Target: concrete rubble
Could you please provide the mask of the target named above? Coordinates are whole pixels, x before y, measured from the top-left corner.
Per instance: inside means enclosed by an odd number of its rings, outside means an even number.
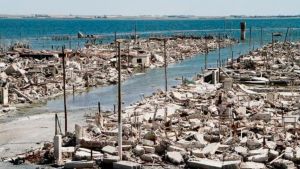
[[[0,77],[3,84],[9,84],[6,97],[7,101],[3,105],[17,106],[29,103],[37,103],[59,96],[63,94],[63,72],[61,51],[47,51],[43,50],[39,51],[33,50],[16,45],[3,55],[0,60]],[[118,75],[117,66],[116,45],[112,42],[111,44],[91,45],[75,50],[65,49],[66,57],[66,89],[68,93],[83,92],[86,88],[103,86],[116,84]],[[147,38],[149,39],[130,40],[124,41],[121,46],[122,70],[122,81],[137,73],[143,72],[148,68],[162,67],[164,64],[164,50],[163,42],[158,38]],[[209,51],[214,50],[218,48],[218,42],[222,48],[237,42],[235,40],[223,38],[219,40],[215,37],[211,36],[203,37],[170,37],[166,45],[167,53],[167,64],[171,64],[192,56],[206,52],[207,46]]]
[[[68,136],[79,142],[63,146],[81,147],[74,152],[90,150],[91,154],[89,160],[99,167],[122,168],[139,167],[156,164],[160,166],[174,168],[178,167],[211,169],[226,168],[239,168],[244,169],[257,168],[261,169],[268,168],[299,168],[300,161],[299,122],[299,90],[300,50],[300,43],[276,43],[267,45],[261,49],[255,50],[232,61],[223,67],[211,70],[207,70],[193,79],[193,83],[184,83],[174,87],[168,92],[159,91],[124,109],[122,113],[123,131],[123,161],[118,161],[117,142],[117,115],[112,112],[101,112],[87,118],[87,126],[76,127],[76,133],[84,133],[80,135]],[[66,166],[69,159],[75,161],[74,156],[69,156],[63,153],[62,161]],[[38,150],[44,153],[54,151],[51,145],[48,149]],[[219,77],[215,78],[213,71],[218,71]],[[94,150],[99,155],[93,156]],[[263,58],[273,55],[264,61]],[[83,163],[87,161],[78,161]],[[212,79],[216,80],[216,84]]]

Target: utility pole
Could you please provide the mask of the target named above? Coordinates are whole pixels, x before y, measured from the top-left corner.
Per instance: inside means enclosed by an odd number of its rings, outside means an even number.
[[[233,69],[233,64],[234,54],[233,50],[233,46],[232,43],[230,47],[231,55],[231,66]]]
[[[129,67],[130,63],[129,63],[130,49],[130,41],[128,41],[128,47],[127,60],[127,67]]]
[[[58,118],[56,113],[55,116],[55,137],[58,133],[58,128],[57,130],[58,127],[58,123],[57,125],[58,121]]]
[[[114,32],[114,42],[115,48],[117,51],[117,34],[118,33]]]
[[[249,50],[251,50],[252,38],[252,27],[250,27],[250,32],[249,45]]]
[[[288,26],[286,33],[284,43],[288,42],[287,41],[287,39],[289,31],[290,28]]]
[[[274,33],[272,33],[272,52],[271,57],[272,55],[272,59],[274,62]]]
[[[134,38],[136,44],[137,42],[137,27],[135,22],[134,33]]]
[[[260,37],[261,35],[260,40],[260,45],[263,46],[263,28],[261,26],[261,32]]]
[[[224,19],[224,33],[226,33],[226,19]]]
[[[67,113],[66,98],[66,79],[65,64],[65,57],[66,55],[64,51],[65,47],[62,47],[62,57],[63,73],[63,85],[64,101],[64,107],[65,123],[65,136],[67,133]]]
[[[167,53],[166,48],[167,39],[165,37],[164,42],[164,66],[165,80],[165,90],[166,94],[168,90],[168,86],[167,73],[167,55],[166,51]]]
[[[272,53],[274,50],[274,33],[272,33]]]
[[[221,67],[221,50],[220,39],[221,37],[219,32],[218,41],[218,56],[219,54],[218,62],[218,66]]]
[[[208,50],[208,44],[206,39],[206,46],[205,59],[205,71],[207,68],[207,64]]]
[[[101,113],[101,102],[99,100],[98,105],[98,111],[100,115]]]
[[[1,33],[0,34],[0,51],[3,52],[2,44],[2,40]]]
[[[254,52],[255,46],[255,39],[253,37],[252,45],[252,49]]]
[[[67,37],[69,38],[69,49],[72,49],[71,36]]]
[[[121,91],[121,55],[120,46],[120,42],[116,42],[118,43],[118,152],[120,160],[122,160],[122,121],[121,117],[122,118],[121,114],[122,110]]]
[[[234,61],[234,51],[232,51],[231,60],[232,67],[233,69]]]

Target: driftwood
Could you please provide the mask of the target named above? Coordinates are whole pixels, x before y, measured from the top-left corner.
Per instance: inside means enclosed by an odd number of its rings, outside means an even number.
[[[78,168],[76,169],[81,168],[94,168],[94,161],[72,161],[65,163],[64,169],[65,168],[69,169]]]
[[[114,146],[116,142],[114,141],[102,141],[92,140],[90,141],[80,140],[80,143],[81,147],[86,148],[94,149],[95,148],[101,148],[107,146],[107,145]]]
[[[23,97],[30,102],[33,102],[33,100],[29,97],[18,90],[14,88],[12,90],[18,95],[22,97]]]

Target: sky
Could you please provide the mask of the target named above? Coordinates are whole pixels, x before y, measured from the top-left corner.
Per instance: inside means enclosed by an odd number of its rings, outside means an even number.
[[[208,16],[218,16],[241,15],[300,15],[300,0],[0,0],[0,14],[18,14],[16,15],[25,14],[39,14],[62,15],[122,15],[127,16],[150,15],[185,15]]]

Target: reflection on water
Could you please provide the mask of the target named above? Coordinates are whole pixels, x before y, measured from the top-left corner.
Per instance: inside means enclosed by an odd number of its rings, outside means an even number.
[[[122,84],[123,101],[125,104],[125,106],[135,102],[141,99],[141,95],[150,95],[158,89],[164,89],[164,69],[160,68],[156,69],[148,70],[145,74],[141,74],[134,76],[127,80]],[[67,98],[67,102],[69,110],[73,110],[85,108],[96,108],[99,100],[103,108],[106,109],[113,109],[113,104],[117,104],[117,86],[102,87],[104,88],[93,89],[89,92],[78,95],[74,97],[72,95]],[[204,55],[200,55],[185,60],[177,64],[169,65],[168,70],[168,84],[170,87],[181,83],[181,81],[175,79],[181,79],[182,76],[189,79],[193,77],[200,72],[202,67],[204,67]],[[51,111],[63,111],[63,99],[58,99],[56,100],[52,100],[47,102],[46,108]],[[248,48],[249,48],[247,44],[241,44],[243,43],[235,45],[234,50],[235,57],[241,52],[247,52]],[[208,65],[214,66],[218,57],[218,52],[216,51],[208,54]],[[230,53],[230,48],[226,48],[221,50],[222,55],[222,59],[228,58]]]
[[[126,106],[131,104],[141,99],[141,95],[150,95],[158,89],[164,89],[164,71],[161,67],[156,69],[149,70],[144,74],[136,75],[126,80],[122,85],[123,101]],[[109,110],[113,110],[113,105],[117,103],[117,86],[109,86],[93,89],[85,93],[79,94],[74,97],[71,95],[67,97],[67,104],[68,110],[73,112],[85,109],[96,109],[98,102],[101,102],[102,109]],[[168,84],[170,87],[178,84],[182,81],[175,79],[180,79],[182,76],[190,79],[200,72],[202,67],[204,67],[204,55],[200,55],[185,60],[177,64],[169,65],[168,70]],[[252,33],[251,43],[249,43],[249,36],[247,35],[248,40],[242,43],[239,43],[233,46],[233,52],[235,58],[252,50],[261,46],[261,41],[264,44],[271,42],[271,33],[275,31],[284,32],[285,29],[281,28],[277,29],[264,29],[262,38],[259,30]],[[31,109],[27,109],[26,112],[52,112],[63,111],[63,98],[57,98],[59,99],[50,100],[44,105]],[[208,64],[211,66],[215,66],[218,58],[218,51],[215,51],[208,54]],[[231,49],[229,47],[221,50],[221,59],[231,58]],[[231,35],[237,39],[239,39],[239,30],[234,30]],[[291,34],[290,40],[295,40],[299,39],[299,36],[292,36]],[[284,36],[277,39],[282,41],[285,37]]]

